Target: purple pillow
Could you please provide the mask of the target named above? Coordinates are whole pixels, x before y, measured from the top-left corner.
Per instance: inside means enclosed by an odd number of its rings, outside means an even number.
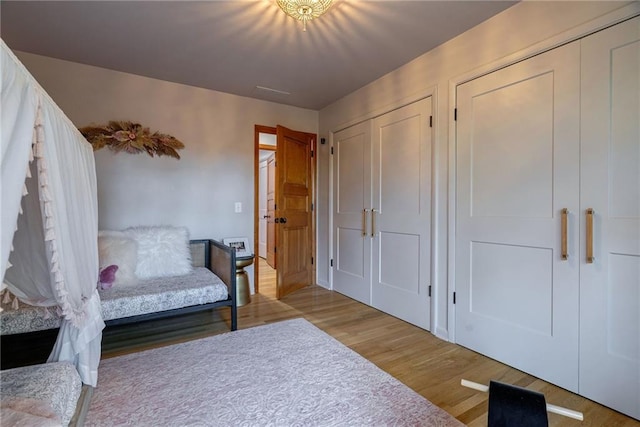
[[[118,265],[110,265],[100,270],[98,285],[99,289],[104,290],[110,289],[112,287],[116,277],[116,273],[118,269]]]

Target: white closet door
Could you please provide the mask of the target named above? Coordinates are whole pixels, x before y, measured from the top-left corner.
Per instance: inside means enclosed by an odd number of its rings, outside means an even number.
[[[573,391],[578,391],[578,307],[579,133],[579,110],[580,56],[579,43],[575,42],[465,83],[457,88],[457,145],[455,281],[456,298],[456,341],[462,345]],[[563,207],[569,209],[567,236],[568,260],[561,256],[561,214]]]
[[[580,311],[581,315],[580,356],[580,393],[640,420],[640,17],[585,38],[582,42],[582,107],[581,208],[580,215],[584,218],[586,209],[594,209],[593,232],[593,262],[587,262],[587,247],[586,224],[581,231],[582,247],[579,255],[581,267]]]
[[[334,179],[333,202],[334,256],[333,289],[366,304],[371,304],[371,248],[370,225],[371,191],[371,165],[370,122],[364,122],[334,134],[333,148],[334,152]]]
[[[430,329],[430,298],[428,293],[431,277],[430,259],[431,195],[431,172],[432,142],[429,120],[431,113],[431,97],[375,118],[372,125],[373,182],[372,243],[372,306],[424,329]]]
[[[259,256],[266,259],[267,253],[267,180],[267,161],[263,161],[259,163],[259,205],[258,210],[259,232],[258,234],[259,238]]]

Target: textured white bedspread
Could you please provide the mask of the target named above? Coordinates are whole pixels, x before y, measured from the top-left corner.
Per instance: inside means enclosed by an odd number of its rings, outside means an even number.
[[[0,372],[0,389],[3,403],[17,403],[16,399],[27,398],[39,401],[50,407],[62,422],[63,425],[67,425],[73,416],[82,388],[82,383],[75,367],[67,362],[54,362],[5,370]]]

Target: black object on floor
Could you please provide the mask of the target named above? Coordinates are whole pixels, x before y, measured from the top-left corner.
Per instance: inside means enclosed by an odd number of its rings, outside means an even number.
[[[515,386],[498,382],[491,381],[489,388],[489,396],[488,427],[548,427],[548,421],[545,398],[543,394]]]

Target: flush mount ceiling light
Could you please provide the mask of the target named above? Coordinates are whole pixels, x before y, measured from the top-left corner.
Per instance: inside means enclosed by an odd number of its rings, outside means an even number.
[[[306,24],[307,22],[320,16],[328,10],[333,0],[277,0],[278,5],[287,15],[303,22],[303,31],[306,31]]]

